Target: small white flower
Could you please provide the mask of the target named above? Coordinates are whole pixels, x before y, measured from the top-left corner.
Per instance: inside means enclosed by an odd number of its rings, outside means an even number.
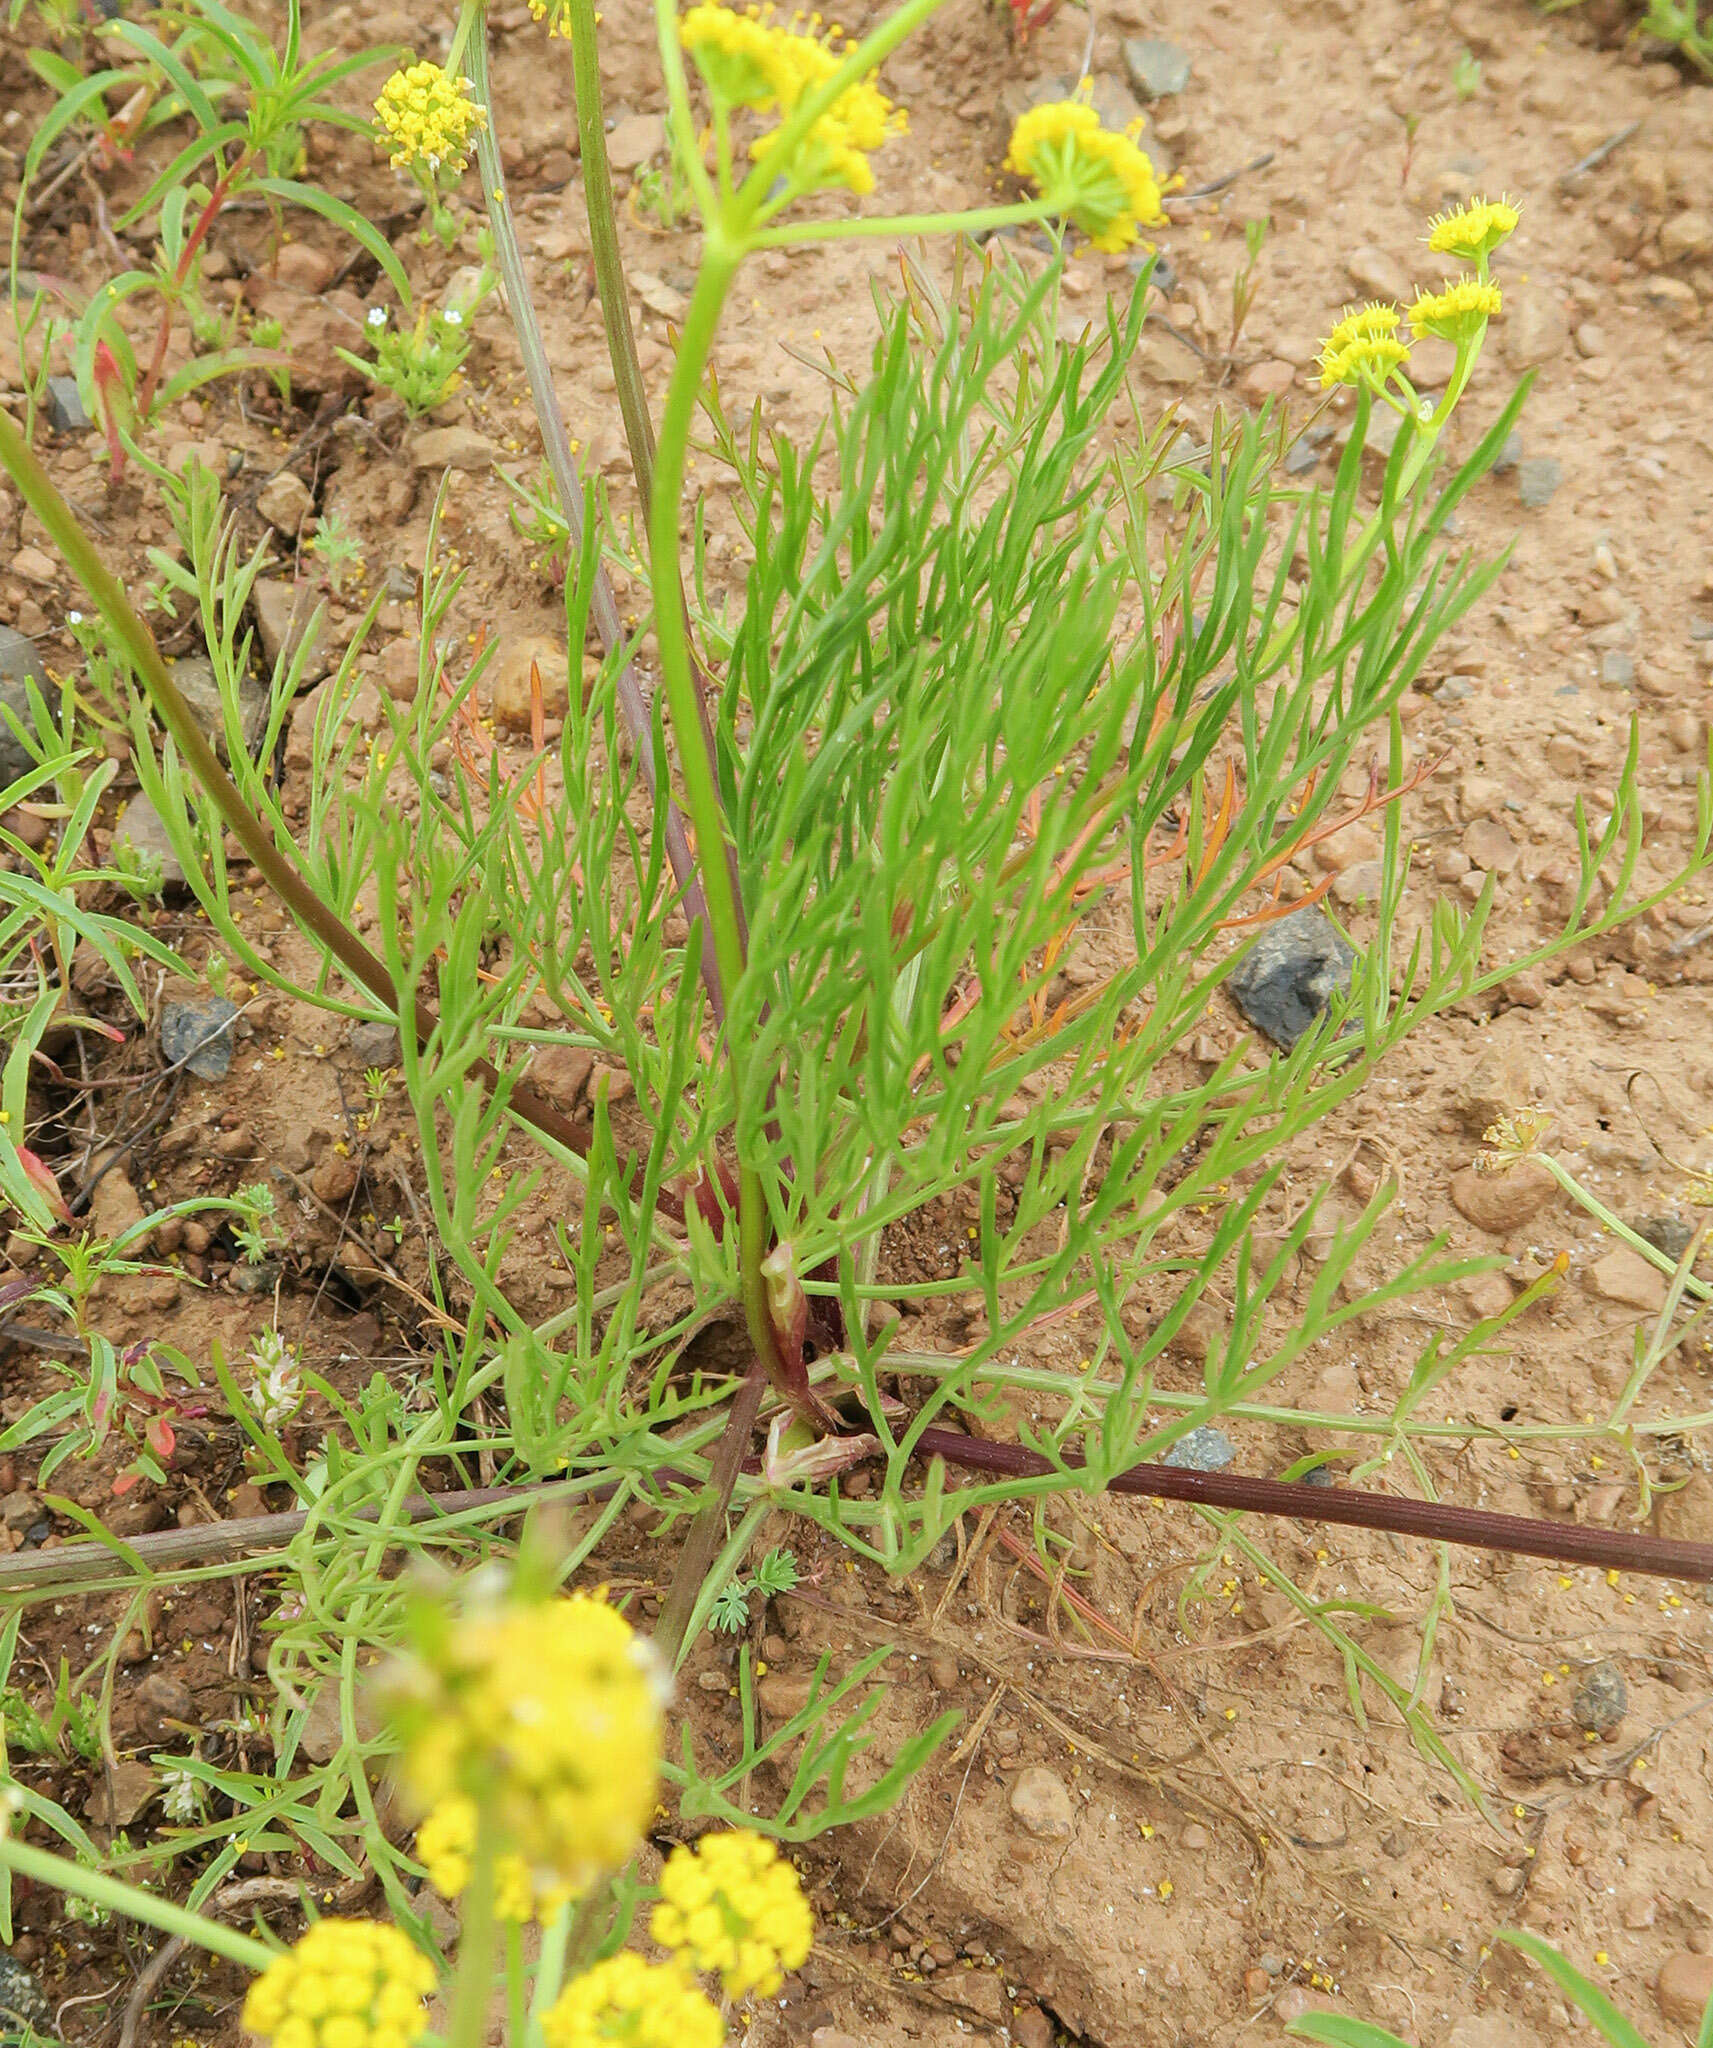
[[[366,323],[369,328],[378,330],[387,324],[387,314],[384,308],[377,306],[369,308],[366,317]]]
[[[297,1353],[276,1328],[264,1331],[250,1351],[249,1358],[256,1369],[249,1390],[257,1419],[265,1429],[278,1429],[297,1412],[304,1398]]]
[[[461,326],[463,322],[463,312],[455,306],[445,310],[443,317],[446,324],[454,327]]]
[[[83,615],[80,610],[70,610],[67,615],[68,623],[74,627],[83,623]]]
[[[183,1824],[195,1821],[202,1812],[203,1789],[200,1782],[189,1769],[181,1764],[164,1769],[162,1777],[161,1806],[167,1820]]]

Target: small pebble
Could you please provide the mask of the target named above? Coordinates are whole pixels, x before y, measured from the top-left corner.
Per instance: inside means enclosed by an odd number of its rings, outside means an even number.
[[[1236,1448],[1229,1437],[1215,1427],[1204,1425],[1191,1430],[1170,1448],[1161,1461],[1166,1466],[1200,1472],[1213,1472],[1225,1469],[1236,1458]]]
[[[1572,1716],[1578,1727],[1586,1731],[1603,1734],[1617,1727],[1627,1711],[1627,1690],[1623,1672],[1614,1660],[1604,1659],[1588,1669],[1579,1680],[1572,1704]]]
[[[1030,1766],[1020,1771],[1009,1795],[1010,1811],[1024,1831],[1035,1838],[1045,1840],[1067,1840],[1074,1831],[1075,1809],[1068,1789],[1055,1773],[1043,1766]]]
[[[1669,1956],[1659,1970],[1655,1988],[1660,2009],[1668,2020],[1686,2027],[1697,2026],[1713,1992],[1713,1956],[1680,1951]]]
[[[1558,490],[1563,480],[1563,465],[1558,459],[1551,457],[1536,457],[1520,461],[1517,466],[1517,484],[1519,497],[1526,507],[1537,509],[1548,504]]]

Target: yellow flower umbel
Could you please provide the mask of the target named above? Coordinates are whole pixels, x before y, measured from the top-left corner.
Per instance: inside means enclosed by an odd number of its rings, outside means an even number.
[[[654,1809],[665,1686],[650,1645],[604,1600],[581,1594],[568,1598],[479,1597],[461,1614],[437,1606],[422,1612],[416,1653],[397,1668],[386,1691],[403,1744],[399,1770],[406,1790],[428,1810],[459,1794],[485,1814],[499,1842],[519,1857],[539,1890],[558,1885],[579,1893],[630,1858]]]
[[[469,97],[469,81],[462,77],[454,78],[437,65],[423,59],[391,75],[375,103],[380,141],[391,148],[391,164],[396,168],[417,167],[433,175],[445,165],[457,171],[464,167],[473,133],[486,125],[486,111]]]
[[[416,1847],[430,1883],[448,1900],[456,1899],[466,1888],[473,1873],[479,1815],[475,1801],[460,1793],[441,1800],[418,1827]],[[521,1923],[536,1919],[549,1922],[572,1895],[565,1886],[538,1888],[523,1858],[505,1850],[495,1859],[495,1912],[502,1921]]]
[[[1427,242],[1431,251],[1478,264],[1484,278],[1488,257],[1517,227],[1520,215],[1517,205],[1508,199],[1490,200],[1478,198],[1431,221]]]
[[[676,1848],[665,1864],[660,1881],[661,1901],[652,1915],[651,1932],[657,1943],[676,1952],[681,1964],[696,1971],[718,1971],[727,1996],[772,1995],[779,1989],[785,1971],[799,1968],[808,1957],[813,1937],[813,1919],[794,1870],[769,1840],[743,1831],[705,1837],[697,1846]]]
[[[619,1952],[576,1977],[540,2019],[547,2048],[711,2048],[720,2048],[726,2031],[718,2009],[675,1966],[650,1964],[630,1952]]]
[[[1050,208],[1066,216],[1101,251],[1120,252],[1136,243],[1140,226],[1164,224],[1160,188],[1154,168],[1131,132],[1117,133],[1104,128],[1095,109],[1080,100],[1070,100],[1034,107],[1017,120],[1004,167],[1035,185]]]
[[[529,11],[533,20],[539,23],[545,21],[551,37],[569,38],[571,33],[569,0],[528,0]]]
[[[1322,389],[1337,384],[1367,383],[1378,391],[1408,363],[1410,350],[1396,335],[1402,318],[1396,305],[1373,301],[1361,308],[1346,311],[1327,337],[1319,357]]]
[[[1417,341],[1430,336],[1461,346],[1479,337],[1487,320],[1502,311],[1501,287],[1489,280],[1465,277],[1446,281],[1438,293],[1421,293],[1409,308],[1408,321]]]
[[[788,26],[773,25],[764,12],[739,15],[719,0],[701,0],[680,21],[680,39],[707,85],[722,118],[739,107],[788,118],[804,100],[828,84],[840,66],[843,31],[835,26],[822,34],[819,15],[796,15]],[[869,156],[892,137],[907,131],[907,117],[880,91],[871,73],[844,88],[795,146],[790,162],[778,166],[790,196],[839,186],[863,196],[875,187]],[[777,127],[753,141],[749,153],[758,163],[777,156],[781,131]]]
[[[397,1927],[363,1921],[328,1919],[313,1923],[291,1951],[279,1956],[250,1987],[241,2013],[244,2028],[273,2042],[273,2048],[411,2048],[428,2029],[424,2001],[437,1985],[434,1968]]]

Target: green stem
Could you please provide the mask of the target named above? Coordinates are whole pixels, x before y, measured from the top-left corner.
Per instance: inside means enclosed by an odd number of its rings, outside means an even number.
[[[546,457],[567,525],[570,558],[576,559],[582,543],[584,488],[571,450],[515,232],[498,145],[487,67],[485,9],[482,0],[468,0],[469,31],[463,61],[476,99],[488,110],[488,120],[476,133],[476,151],[494,247]],[[616,699],[640,761],[653,803],[664,806],[663,830],[668,856],[691,920],[702,914],[701,888],[682,815],[670,796],[654,746],[652,717],[630,661],[620,659],[614,687]],[[617,658],[625,637],[608,573],[597,560],[591,610],[608,656]],[[727,997],[714,951],[703,948],[702,975],[716,1019],[723,1018]]]
[[[495,1938],[497,1929],[495,1869],[497,1849],[491,1816],[485,1809],[478,1817],[472,1875],[460,1898],[458,1957],[445,2048],[482,2048],[486,2033],[488,2007],[493,1984]]]
[[[1669,1278],[1677,1275],[1677,1263],[1626,1224],[1586,1189],[1549,1153],[1535,1155],[1572,1199],[1606,1229]],[[1713,1286],[1689,1277],[1683,1290],[1695,1300],[1703,1303],[1713,1298]]]
[[[949,233],[971,235],[1045,221],[1053,212],[1043,201],[1029,201],[959,213],[847,218],[835,221],[806,223],[794,228],[766,229],[754,234],[750,245],[761,250],[864,237],[904,238]]]
[[[258,1973],[267,1969],[279,1953],[257,1940],[204,1917],[159,1896],[0,1833],[0,1866],[59,1892],[87,1900],[96,1905],[155,1928]]]
[[[605,140],[594,0],[571,0],[571,49],[586,212],[597,285],[622,418],[640,496],[646,505],[652,493],[654,437],[632,325],[617,231],[615,199]]]

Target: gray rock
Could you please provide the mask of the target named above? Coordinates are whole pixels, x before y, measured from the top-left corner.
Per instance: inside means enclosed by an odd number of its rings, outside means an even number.
[[[0,704],[14,711],[28,732],[34,730],[28,703],[28,686],[32,682],[44,693],[50,688],[49,679],[33,641],[9,626],[0,625]],[[0,716],[0,783],[10,783],[25,774],[34,764],[33,757],[5,719]]]
[[[1621,649],[1611,647],[1602,656],[1600,673],[1602,682],[1613,687],[1628,687],[1635,681],[1635,663],[1633,657]]]
[[[1563,480],[1563,465],[1558,459],[1551,457],[1537,457],[1521,460],[1517,465],[1517,486],[1519,496],[1524,506],[1537,509],[1547,504],[1557,492]]]
[[[19,1534],[33,1528],[44,1512],[38,1497],[28,1490],[19,1489],[0,1497],[0,1525]]]
[[[1204,1425],[1193,1429],[1171,1447],[1161,1462],[1167,1466],[1201,1472],[1213,1472],[1225,1469],[1236,1458],[1236,1447],[1224,1432],[1214,1427]]]
[[[1637,1234],[1675,1263],[1681,1261],[1695,1233],[1692,1224],[1674,1215],[1656,1214],[1628,1218],[1630,1226]]]
[[[1507,436],[1491,467],[1495,475],[1502,475],[1516,469],[1523,459],[1523,442],[1521,433],[1514,431]]]
[[[13,2028],[28,2029],[50,2041],[54,2038],[50,2031],[52,2008],[46,1995],[32,1974],[9,1954],[0,1952],[0,2028],[10,2032]]]
[[[1627,1711],[1627,1690],[1623,1673],[1615,1660],[1603,1659],[1588,1669],[1578,1682],[1572,1704],[1572,1717],[1580,1729],[1603,1735],[1618,1726]]]
[[[171,1068],[183,1063],[194,1076],[213,1082],[224,1078],[230,1067],[234,1048],[231,1028],[240,1011],[226,998],[214,997],[202,1000],[167,1004],[163,1009],[160,1028],[163,1058]]]
[[[49,423],[54,432],[64,434],[82,434],[91,431],[92,423],[83,405],[76,378],[69,375],[57,375],[49,378],[47,386],[47,411]]]
[[[1122,53],[1127,71],[1137,92],[1145,98],[1154,99],[1180,94],[1188,88],[1193,67],[1189,53],[1170,41],[1147,37],[1125,39]]]
[[[1291,1049],[1326,1011],[1334,997],[1350,990],[1356,954],[1326,915],[1312,905],[1264,927],[1226,984],[1246,1020],[1287,1051]]]
[[[278,1261],[264,1260],[255,1264],[241,1261],[233,1267],[227,1282],[233,1291],[246,1296],[272,1296],[281,1279],[282,1269]]]
[[[191,656],[169,663],[169,673],[222,762],[228,762],[224,706],[212,662],[206,656]],[[253,749],[265,725],[269,703],[268,691],[247,674],[239,679],[238,690],[241,729],[247,752]]]
[[[384,1068],[398,1064],[401,1050],[398,1032],[394,1025],[375,1022],[355,1022],[348,1030],[346,1043],[350,1053],[362,1066]]]
[[[113,846],[128,845],[136,854],[155,857],[160,863],[164,885],[183,886],[187,879],[163,823],[149,798],[140,792],[124,806],[114,823]]]
[[[1704,643],[1713,640],[1713,618],[1697,616],[1691,618],[1688,629],[1688,637],[1692,643]]]
[[[1318,465],[1320,458],[1319,452],[1305,439],[1298,439],[1286,452],[1282,465],[1286,475],[1299,476],[1312,470]]]
[[[251,600],[257,636],[269,674],[280,672],[282,661],[287,668],[307,642],[301,681],[304,686],[324,678],[332,664],[323,647],[325,616],[308,584],[295,584],[280,578],[259,578],[253,587]]]

